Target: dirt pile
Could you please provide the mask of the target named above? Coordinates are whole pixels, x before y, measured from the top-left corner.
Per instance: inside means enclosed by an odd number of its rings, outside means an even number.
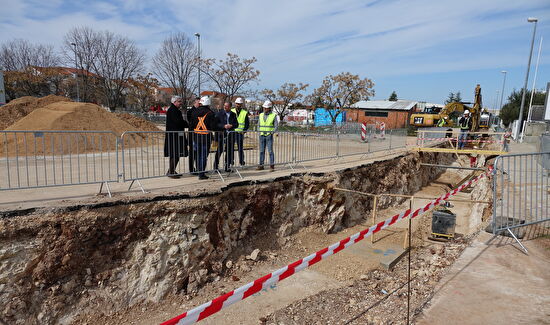
[[[124,121],[142,131],[161,131],[155,124],[144,119],[127,113],[116,113],[116,116],[120,119]]]
[[[1,107],[0,108],[0,130],[3,130],[23,118],[36,109],[58,102],[70,102],[70,99],[62,96],[49,95],[45,97],[40,98],[29,96],[18,98]]]
[[[86,134],[37,132],[12,134],[6,134],[6,140],[0,142],[0,152],[6,153],[10,156],[17,154],[21,155],[62,154],[71,154],[95,151],[103,151],[116,150],[116,137],[127,131],[137,131],[142,130],[120,119],[114,114],[109,112],[97,105],[89,103],[67,102],[57,102],[37,109],[4,130],[8,131],[26,130],[41,131],[107,131],[113,133],[105,134],[92,133]],[[131,141],[137,145],[139,141]]]

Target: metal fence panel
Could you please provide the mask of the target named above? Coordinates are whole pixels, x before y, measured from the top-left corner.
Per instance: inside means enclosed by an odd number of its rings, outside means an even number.
[[[495,169],[493,183],[493,228],[495,234],[512,229],[543,222],[550,220],[549,193],[550,187],[548,171],[540,162],[544,159],[549,159],[550,152],[541,152],[537,153],[516,154],[500,156],[495,160]]]
[[[111,182],[118,182],[118,152],[117,137],[114,133],[106,131],[10,131],[3,130],[0,135],[0,150],[1,154],[0,163],[0,190],[20,189]]]

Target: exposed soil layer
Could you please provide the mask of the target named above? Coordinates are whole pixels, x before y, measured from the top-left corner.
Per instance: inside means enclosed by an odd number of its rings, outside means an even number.
[[[52,210],[0,219],[0,300],[6,302],[0,311],[0,320],[6,323],[68,323],[77,315],[117,310],[137,303],[160,301],[170,294],[196,294],[204,284],[223,274],[227,270],[226,259],[253,238],[274,234],[273,242],[286,237],[304,227],[317,225],[327,232],[335,232],[359,223],[370,214],[371,200],[359,198],[333,189],[339,187],[374,193],[414,193],[437,177],[441,170],[420,166],[420,162],[448,164],[454,159],[452,155],[432,153],[411,153],[391,159],[327,174],[307,174],[264,183],[229,187],[218,193],[208,193],[201,197],[130,202],[125,201],[106,207],[96,208],[85,206],[73,211]],[[386,197],[378,202],[378,208],[382,209],[400,203],[400,198]]]

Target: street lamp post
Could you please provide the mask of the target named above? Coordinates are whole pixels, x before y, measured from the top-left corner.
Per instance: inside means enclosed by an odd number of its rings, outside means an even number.
[[[529,19],[528,17],[528,22],[535,22],[534,26],[531,43],[526,75],[522,93],[522,97],[519,116],[518,127],[518,131],[516,134],[516,139],[518,139],[519,132],[521,129],[522,135],[524,130],[522,128],[523,119],[523,115],[525,103],[526,94],[528,83],[529,74],[531,61],[533,50],[536,31],[536,28],[538,19],[530,17]]]
[[[503,97],[505,88],[505,84],[507,71],[504,70],[500,72],[503,73],[504,77],[503,78],[503,82],[501,94],[500,103],[498,107],[499,107],[499,113],[502,108],[503,102]]]
[[[75,59],[75,69],[76,67],[75,74],[76,87],[77,95],[77,102],[80,102],[79,86],[78,77],[78,66],[77,55],[77,51],[76,47],[77,45],[76,43],[72,43],[70,44],[74,47]]]
[[[198,47],[198,63],[197,67],[198,71],[198,95],[200,98],[201,90],[201,72],[200,68],[201,62],[201,58],[200,39],[200,34],[198,33],[193,34],[197,37]]]

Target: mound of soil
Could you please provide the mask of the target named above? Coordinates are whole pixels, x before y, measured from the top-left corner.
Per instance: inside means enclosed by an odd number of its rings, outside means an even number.
[[[116,149],[116,137],[127,131],[139,131],[140,129],[124,121],[97,105],[89,103],[67,102],[57,102],[35,110],[9,127],[4,131],[106,131],[113,132],[108,134],[90,133],[33,132],[25,133],[7,133],[0,143],[0,152],[9,156],[17,154],[21,156],[49,154],[71,154],[95,151],[111,151]]]
[[[142,131],[161,131],[155,124],[142,118],[126,113],[116,113],[116,116],[120,119],[124,121]]]
[[[21,97],[11,101],[7,104],[1,107],[0,108],[0,131],[5,129],[30,113],[35,110],[53,103],[62,102],[71,102],[69,98],[60,96],[51,95],[40,98],[29,96]]]

